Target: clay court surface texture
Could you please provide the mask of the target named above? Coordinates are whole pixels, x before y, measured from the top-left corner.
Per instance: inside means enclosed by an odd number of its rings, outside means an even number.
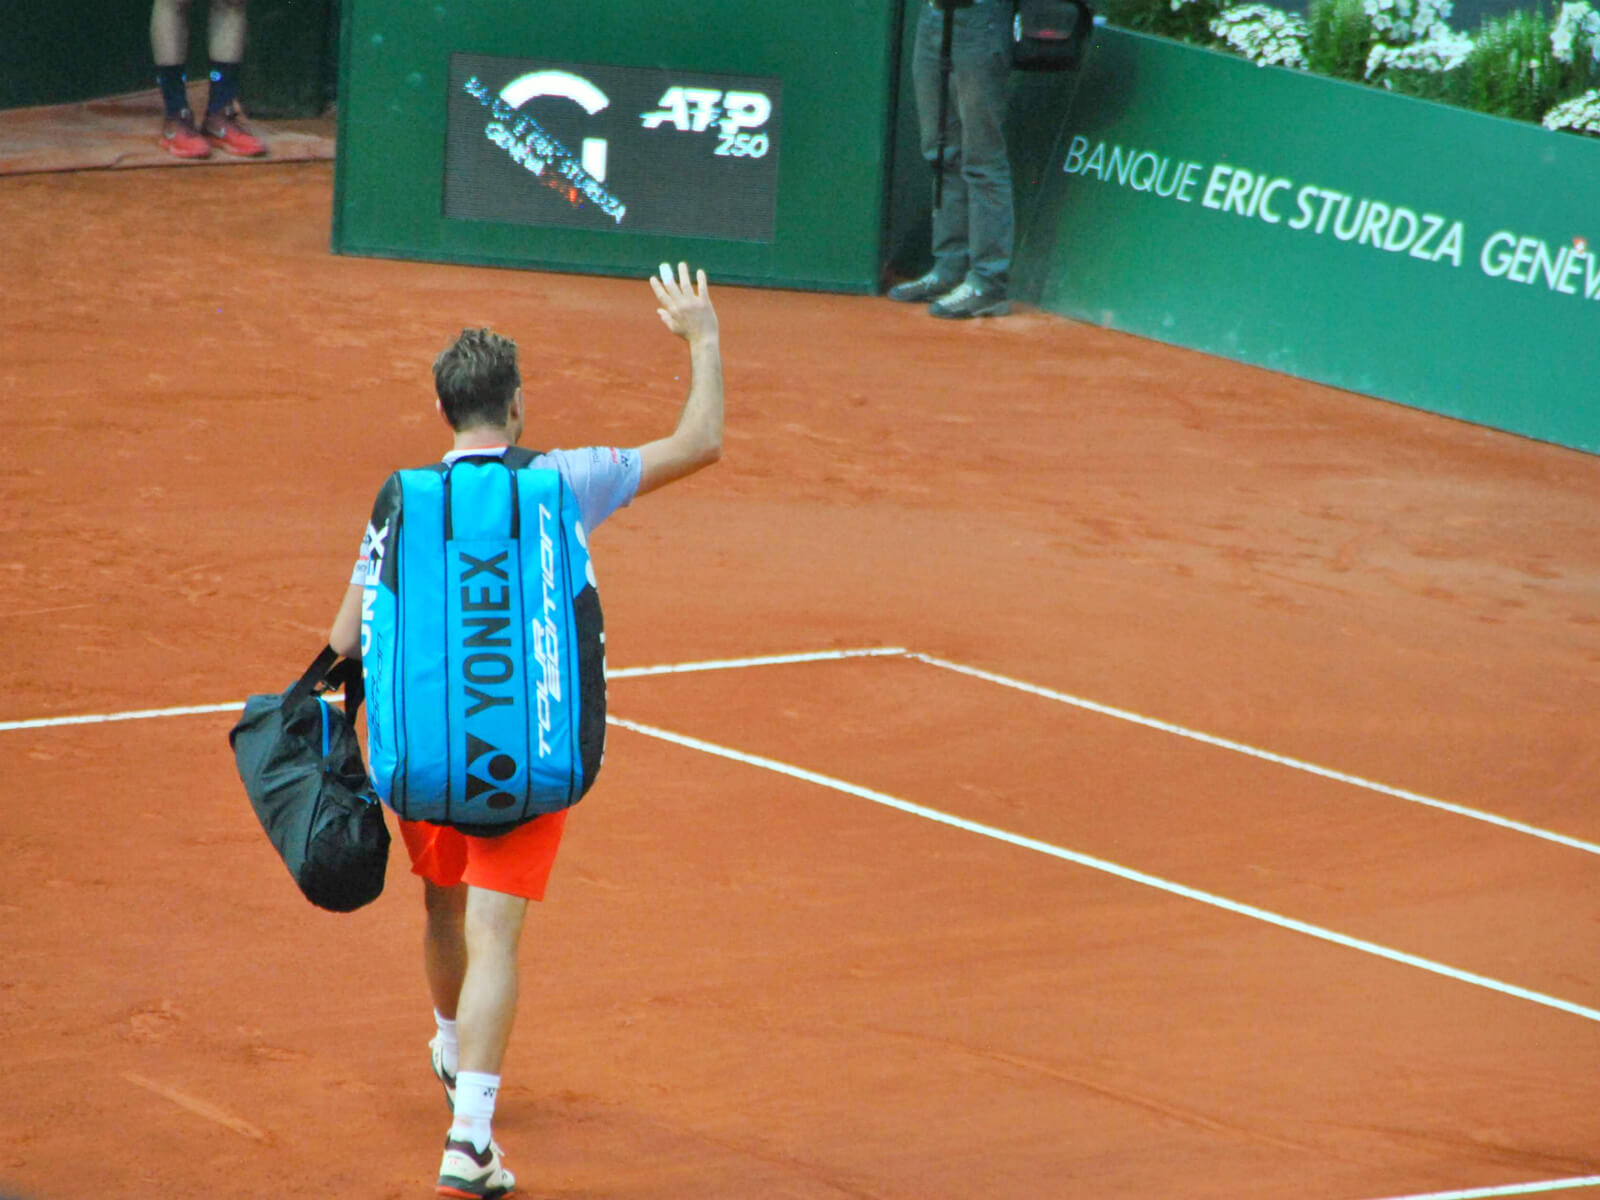
[[[529,915],[522,994],[495,1130],[529,1198],[664,1200],[1378,1200],[1600,1189],[1600,759],[1594,715],[1600,672],[1600,460],[1027,310],[998,321],[947,324],[881,299],[716,286],[728,370],[725,461],[618,514],[592,538],[607,616],[613,723],[601,782],[574,814],[547,901]],[[428,1197],[449,1117],[428,1063],[420,894],[397,844],[385,895],[342,917],[308,906],[258,830],[225,740],[246,695],[284,689],[323,644],[377,488],[392,467],[431,462],[447,445],[432,405],[430,361],[461,327],[488,324],[520,340],[532,445],[639,444],[670,429],[686,389],[687,353],[660,325],[645,281],[336,257],[328,253],[333,169],[328,163],[28,174],[0,178],[0,335],[0,1194],[36,1200],[124,1197]]]

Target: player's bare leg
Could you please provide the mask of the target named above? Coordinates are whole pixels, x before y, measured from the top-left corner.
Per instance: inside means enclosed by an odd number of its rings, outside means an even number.
[[[456,1009],[460,1043],[461,1070],[499,1075],[514,1020],[518,996],[518,948],[528,901],[524,898],[469,886],[465,912],[466,970]]]
[[[467,944],[465,934],[465,919],[468,889],[465,885],[443,888],[424,880],[426,918],[424,937],[424,963],[426,976],[435,1009],[444,1017],[454,1020],[467,967]]]
[[[455,1007],[459,1055],[452,1123],[441,1162],[437,1190],[441,1196],[498,1197],[510,1194],[515,1182],[492,1139],[492,1121],[500,1083],[500,1071],[515,1016],[518,993],[518,948],[527,906],[526,899],[471,886],[466,889],[464,921],[466,968]],[[441,984],[449,984],[448,956],[441,956]],[[448,913],[441,913],[441,923],[448,919]]]

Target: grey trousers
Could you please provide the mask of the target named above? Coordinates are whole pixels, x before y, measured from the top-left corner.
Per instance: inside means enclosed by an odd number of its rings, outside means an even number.
[[[984,289],[1005,293],[1009,283],[1015,227],[1012,180],[1003,129],[1010,62],[1009,40],[1010,4],[983,0],[953,13],[950,86],[946,115],[942,201],[933,214],[932,241],[933,271],[943,279],[968,280]],[[915,36],[913,74],[922,155],[931,166],[937,161],[941,83],[939,58],[945,14],[924,1]]]

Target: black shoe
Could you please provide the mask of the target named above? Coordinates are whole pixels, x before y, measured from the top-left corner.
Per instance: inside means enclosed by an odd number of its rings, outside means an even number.
[[[968,281],[962,284],[930,305],[929,312],[933,317],[958,319],[1004,315],[1010,312],[1010,305],[1004,293],[997,289],[984,290]]]
[[[958,281],[949,280],[931,271],[915,279],[901,283],[889,289],[887,296],[891,301],[919,303],[930,301],[943,296],[957,288]]]

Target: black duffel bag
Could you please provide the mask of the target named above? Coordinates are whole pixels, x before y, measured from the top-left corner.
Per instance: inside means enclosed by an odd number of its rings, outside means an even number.
[[[353,722],[364,697],[360,662],[342,659],[331,647],[324,650],[296,683],[280,695],[252,695],[229,736],[238,772],[261,825],[303,894],[316,906],[335,912],[350,912],[376,900],[384,885],[390,840],[380,801],[370,782]],[[322,694],[336,686],[344,689],[344,710],[335,707]]]

